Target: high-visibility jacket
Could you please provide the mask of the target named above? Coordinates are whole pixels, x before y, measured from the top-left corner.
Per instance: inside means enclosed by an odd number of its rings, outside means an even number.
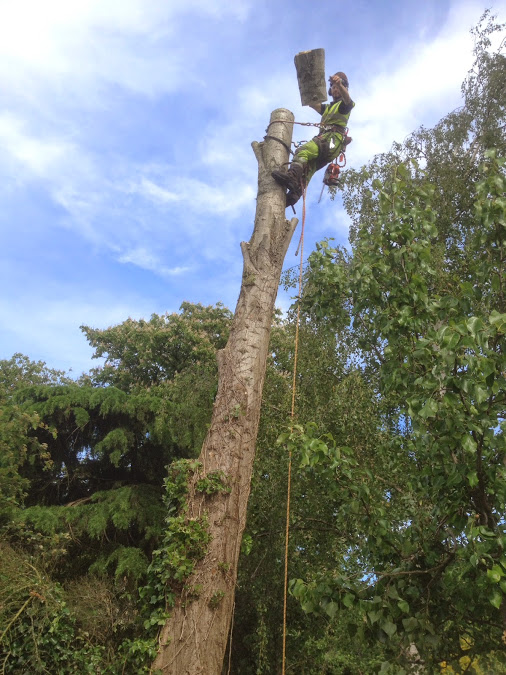
[[[324,104],[324,109],[322,114],[321,123],[322,127],[340,126],[344,128],[347,127],[352,108],[356,105],[352,100],[350,109],[348,112],[344,113],[340,111],[341,106],[345,107],[344,101],[340,98],[339,100],[328,104]]]

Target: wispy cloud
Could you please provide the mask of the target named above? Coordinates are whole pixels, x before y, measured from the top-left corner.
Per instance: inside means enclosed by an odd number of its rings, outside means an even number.
[[[137,193],[155,205],[166,206],[177,204],[182,205],[185,209],[230,217],[236,217],[241,210],[254,199],[255,193],[252,186],[245,182],[234,180],[229,180],[224,183],[217,182],[213,185],[189,176],[183,177],[174,175],[174,167],[158,167],[158,173],[166,175],[158,178],[162,184],[144,176],[138,183],[130,188],[132,193]]]
[[[99,148],[88,148],[81,130],[71,128],[59,136],[55,127],[42,137],[33,118],[24,119],[9,111],[0,115],[0,140],[5,148],[4,173],[22,180],[43,179],[54,202],[68,214],[61,222],[95,246],[109,251],[118,260],[166,276],[171,269],[187,268],[176,263],[168,266],[159,262],[159,250],[181,240],[181,229],[186,234],[184,248],[198,250],[202,237],[202,218],[223,217],[221,244],[231,231],[226,222],[252,210],[255,196],[256,163],[249,145],[251,140],[260,140],[271,110],[282,105],[293,109],[299,121],[317,121],[318,116],[307,108],[301,108],[295,83],[295,72],[292,65],[283,70],[240,85],[233,106],[226,107],[220,121],[209,121],[199,139],[199,156],[174,163],[139,163],[136,159],[114,154],[104,164]],[[187,4],[158,2],[146,4],[133,0],[120,5],[82,0],[70,11],[67,4],[54,0],[43,13],[38,4],[32,19],[40,24],[36,35],[26,34],[27,48],[10,38],[0,43],[0,53],[34,69],[52,69],[53,75],[64,79],[71,73],[79,78],[101,50],[105,50],[92,73],[94,80],[108,78],[121,86],[137,88],[127,78],[138,78],[143,94],[163,91],[171,80],[158,66],[160,58],[182,73],[185,69],[176,59],[163,57],[152,48],[174,31],[177,23],[197,11],[209,17],[222,17],[228,13],[233,20],[245,21],[249,5],[244,2],[229,8],[224,1],[208,4],[194,1]],[[445,97],[454,101],[459,91],[455,73],[464,75],[471,60],[468,27],[477,19],[476,3],[467,3],[450,13],[448,20],[433,40],[415,43],[400,65],[388,63],[389,71],[377,72],[371,80],[361,76],[351,92],[358,102],[350,123],[354,142],[349,151],[349,163],[356,166],[415,129],[421,110]],[[22,2],[11,9],[0,29],[15,31],[29,5]],[[156,75],[138,72],[128,59],[145,59],[148,70]],[[295,126],[295,139],[312,137],[316,130]],[[149,38],[135,50],[131,38],[142,34]],[[211,258],[219,253],[213,241],[204,246]],[[165,85],[155,82],[162,72]],[[110,39],[123,41],[110,47]],[[181,36],[175,36],[175,44],[182,43]],[[79,52],[91,49],[86,58]]]
[[[296,85],[295,69],[292,67],[289,71],[265,73],[259,81],[242,84],[238,87],[236,99],[233,106],[226,110],[224,119],[209,124],[202,136],[200,144],[200,155],[204,163],[215,170],[238,174],[252,181],[256,177],[257,166],[250,145],[252,141],[262,141],[272,111],[277,108],[287,108],[300,114],[302,110]],[[300,127],[294,126],[294,138],[300,138]],[[304,119],[307,119],[308,111],[307,107],[304,111]],[[317,121],[316,113],[310,112],[313,119]]]
[[[3,165],[0,163],[0,175],[4,174],[6,182],[14,177],[17,184],[28,185],[35,180],[42,181],[53,202],[63,209],[59,222],[60,226],[70,229],[100,250],[108,250],[120,262],[133,264],[165,277],[190,268],[176,264],[169,267],[159,262],[158,250],[172,248],[174,243],[185,239],[184,249],[202,248],[202,217],[219,216],[229,221],[254,203],[255,193],[251,182],[232,178],[223,182],[214,177],[211,183],[181,173],[181,166],[162,164],[143,164],[120,157],[111,157],[106,165],[101,164],[99,155],[91,153],[64,138],[39,138],[28,130],[28,124],[23,124],[8,113],[0,116],[0,142],[4,147]]]
[[[81,325],[103,328],[120,323],[130,316],[137,318],[149,318],[152,312],[160,311],[160,309],[147,310],[145,301],[140,298],[125,298],[120,301],[107,293],[93,293],[83,302],[81,290],[61,288],[61,296],[35,291],[28,295],[23,294],[14,299],[0,298],[0,324],[4,326],[3,345],[4,359],[17,351],[29,355],[36,354],[50,366],[57,363],[60,368],[67,370],[71,369],[77,375],[97,365],[92,359],[92,351],[79,327]],[[30,307],[30,311],[19,312],[20,306]]]
[[[163,277],[176,277],[185,274],[191,270],[191,266],[177,266],[172,268],[166,267],[157,255],[143,247],[137,247],[137,248],[121,253],[116,260],[121,263],[129,263],[146,270],[152,271]]]
[[[446,22],[432,39],[423,38],[403,44],[404,52],[400,63],[392,62],[392,55],[388,54],[379,71],[377,64],[374,78],[360,82],[352,92],[358,104],[352,115],[351,125],[354,142],[350,148],[349,157],[354,165],[364,163],[375,154],[388,150],[394,140],[401,141],[424,121],[426,125],[434,124],[445,109],[449,112],[451,108],[460,105],[460,84],[464,79],[472,63],[472,38],[469,32],[483,12],[478,2],[460,2],[453,5]]]
[[[11,84],[18,94],[30,99],[30,90],[22,86],[29,83],[38,89],[42,86],[65,86],[67,92],[90,94],[89,102],[100,104],[100,83],[111,83],[150,96],[169,91],[181,84],[206,50],[203,44],[201,50],[187,48],[187,31],[181,29],[189,19],[194,22],[229,19],[244,23],[252,5],[246,0],[229,3],[224,0],[188,0],[183,3],[176,0],[124,0],[120,2],[99,0],[47,0],[43,3],[33,0],[4,3],[1,9],[0,36],[0,80]]]
[[[0,144],[4,150],[3,161],[9,160],[9,175],[15,175],[20,181],[24,178],[47,178],[56,173],[69,156],[75,152],[75,147],[64,138],[42,138],[28,132],[22,120],[10,113],[1,113],[0,118]]]

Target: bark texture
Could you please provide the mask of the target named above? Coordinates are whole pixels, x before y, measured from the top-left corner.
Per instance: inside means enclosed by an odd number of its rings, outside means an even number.
[[[302,106],[318,103],[328,100],[325,74],[325,52],[322,48],[298,53],[294,58]]]
[[[227,476],[230,492],[206,495],[195,490],[196,477],[189,483],[188,518],[197,518],[206,513],[212,538],[205,558],[198,563],[186,586],[198,585],[201,590],[198,598],[179,598],[170,618],[161,633],[159,651],[153,667],[168,675],[220,675],[231,622],[241,540],[244,529],[254,458],[272,317],[284,259],[298,219],[285,220],[285,193],[271,177],[271,171],[288,161],[287,148],[291,143],[293,114],[288,110],[278,109],[272,113],[267,137],[264,142],[252,144],[258,163],[258,195],[254,230],[250,241],[241,243],[244,264],[240,294],[228,343],[218,354],[219,384],[210,428],[200,455],[204,475],[219,471]]]

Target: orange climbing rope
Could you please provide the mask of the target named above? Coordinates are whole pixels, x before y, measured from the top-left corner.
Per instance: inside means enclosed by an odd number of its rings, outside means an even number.
[[[300,265],[296,322],[294,358],[292,389],[291,416],[292,424],[291,432],[293,432],[293,422],[295,415],[296,381],[297,371],[298,353],[300,314],[300,302],[302,294],[303,270],[303,254],[304,234],[306,211],[306,187],[303,188],[303,207],[302,214],[301,235],[298,250],[300,250]],[[292,454],[290,449],[288,461],[287,495],[286,518],[285,545],[284,595],[283,616],[282,666],[282,675],[285,675],[286,657],[287,598],[288,580],[288,562],[289,540],[290,501],[291,489],[291,476]]]

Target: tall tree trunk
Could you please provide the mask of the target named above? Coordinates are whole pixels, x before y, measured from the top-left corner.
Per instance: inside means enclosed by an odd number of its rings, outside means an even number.
[[[245,524],[257,435],[269,340],[275,300],[285,256],[298,220],[285,220],[285,192],[272,180],[271,171],[288,161],[288,148],[291,143],[293,114],[287,110],[279,109],[273,112],[265,142],[252,144],[258,163],[258,194],[254,230],[250,241],[241,243],[244,264],[241,290],[228,343],[218,354],[219,384],[210,428],[201,451],[202,473],[190,480],[188,499],[188,519],[195,519],[207,514],[211,539],[206,556],[197,565],[186,586],[198,585],[199,593],[197,598],[179,597],[169,619],[161,632],[159,652],[152,666],[168,675],[220,675],[232,617],[240,546]],[[207,495],[195,489],[196,480],[214,472],[224,472],[231,491]]]

